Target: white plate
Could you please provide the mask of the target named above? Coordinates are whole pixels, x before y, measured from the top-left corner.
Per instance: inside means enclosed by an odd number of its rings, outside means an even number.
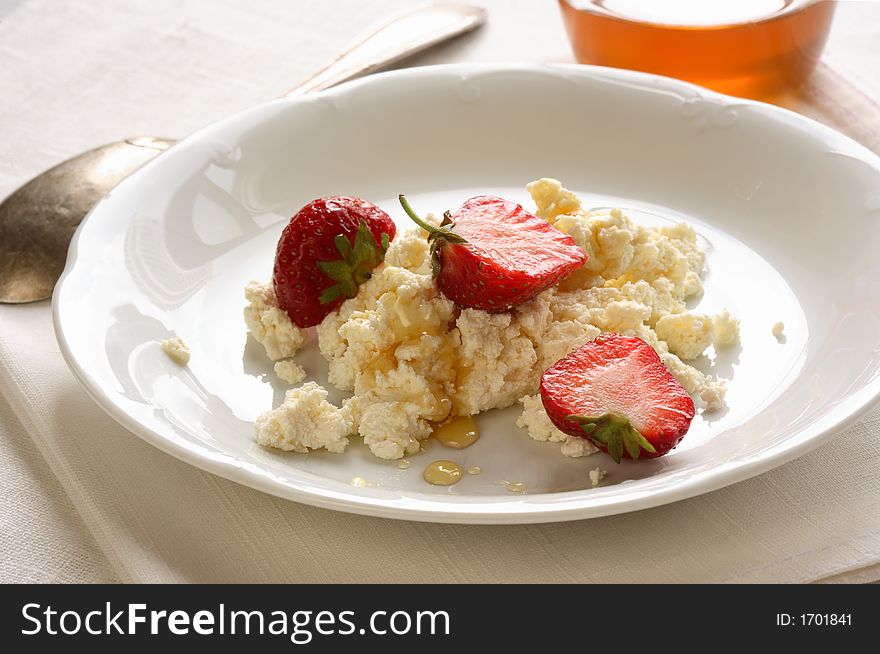
[[[442,522],[511,523],[569,520],[647,508],[707,492],[773,468],[825,441],[871,404],[880,390],[880,159],[836,132],[782,109],[716,94],[665,78],[594,67],[448,66],[381,74],[313,97],[272,101],[198,131],[125,181],[97,206],[78,232],[54,300],[56,330],[65,358],[95,400],[124,426],[166,452],[203,469],[278,496],[324,507],[380,516]],[[420,210],[454,208],[474,193],[494,193],[531,205],[522,186],[540,176],[557,177],[593,205],[618,204],[692,222],[709,250],[705,297],[698,306],[710,312],[725,307],[742,320],[742,347],[703,365],[729,380],[728,411],[696,419],[681,447],[662,459],[617,465],[601,454],[575,461],[561,457],[555,444],[533,442],[514,425],[516,409],[481,416],[482,438],[473,448],[456,452],[433,443],[406,471],[370,456],[360,444],[343,454],[276,454],[254,444],[251,421],[279,400],[284,390],[258,345],[248,340],[241,315],[244,283],[269,277],[277,236],[291,213],[312,198],[334,194],[359,195],[381,204],[401,224],[409,224],[394,199],[403,191]],[[449,488],[431,487],[420,478],[425,463],[447,457],[484,470]],[[191,364],[183,370],[166,358],[156,343],[176,333],[192,348]],[[313,345],[299,359],[320,382],[327,372]],[[610,471],[603,486],[592,489],[586,472],[597,465]],[[529,491],[513,495],[496,481],[522,481]],[[786,323],[785,338],[779,343],[770,330],[779,319]],[[356,475],[376,485],[358,488],[350,483]]]

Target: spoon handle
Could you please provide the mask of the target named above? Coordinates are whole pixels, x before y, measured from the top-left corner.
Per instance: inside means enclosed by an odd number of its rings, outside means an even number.
[[[380,25],[339,55],[329,64],[284,94],[288,96],[323,90],[353,78],[365,75],[430,47],[448,38],[471,31],[484,24],[486,17],[485,8],[451,4],[435,4],[416,9],[397,16]]]

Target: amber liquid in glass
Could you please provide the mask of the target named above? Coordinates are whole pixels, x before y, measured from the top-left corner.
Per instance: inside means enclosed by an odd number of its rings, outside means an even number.
[[[826,0],[559,0],[564,21],[578,62],[639,70],[687,80],[728,94],[776,101],[798,87],[815,67],[824,46],[832,21],[835,3]]]

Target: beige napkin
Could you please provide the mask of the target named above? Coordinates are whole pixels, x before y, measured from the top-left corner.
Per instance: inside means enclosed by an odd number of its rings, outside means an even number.
[[[154,449],[112,421],[90,400],[63,363],[53,336],[48,303],[0,308],[0,391],[120,579],[128,581],[459,582],[729,582],[871,581],[880,578],[880,415],[875,412],[839,438],[789,464],[751,480],[684,502],[621,516],[552,525],[494,527],[416,524],[341,514],[276,499],[192,468]],[[81,149],[135,133],[182,135],[204,122],[249,105],[283,89],[336,50],[374,18],[411,3],[402,0],[274,3],[253,0],[131,3],[98,0],[90,3],[27,2],[0,25],[0,92],[17,102],[0,104],[0,193],[11,190],[34,172]],[[449,60],[505,59],[543,61],[566,58],[567,47],[556,14],[543,3],[489,1],[494,26],[486,33],[451,45],[437,55]],[[58,560],[58,552],[34,543],[26,552],[12,552],[23,566]],[[3,529],[29,529],[38,518],[21,509],[1,522]],[[836,98],[834,107],[811,104],[819,117],[836,115],[852,101],[866,101],[851,94]],[[826,70],[827,84],[846,85]],[[34,496],[31,514],[45,510]]]
[[[52,471],[4,398],[0,398],[0,505],[0,583],[65,583],[76,582],[103,583],[115,581],[115,575]]]

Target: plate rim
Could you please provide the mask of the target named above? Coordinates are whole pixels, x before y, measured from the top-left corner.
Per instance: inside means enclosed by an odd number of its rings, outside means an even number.
[[[453,524],[525,524],[569,521],[607,516],[656,507],[708,493],[767,472],[817,448],[855,423],[880,400],[880,374],[856,388],[822,418],[796,431],[785,441],[721,470],[705,471],[646,496],[633,493],[598,504],[590,501],[587,489],[529,496],[510,496],[501,501],[456,502],[455,496],[421,495],[406,491],[384,489],[397,495],[392,501],[364,495],[344,495],[307,486],[307,481],[297,485],[257,473],[230,454],[219,454],[194,444],[188,446],[135,419],[99,385],[73,353],[65,333],[62,311],[66,283],[75,276],[80,255],[80,238],[93,215],[109,200],[109,193],[90,210],[73,235],[63,271],[55,287],[52,299],[52,319],[57,342],[65,362],[96,404],[120,425],[157,449],[197,468],[271,495],[317,507],[376,517]],[[880,157],[853,139],[815,120],[782,107],[719,93],[687,82],[648,73],[580,64],[482,64],[444,64],[394,70],[363,77],[315,94],[279,98],[260,103],[202,127],[180,141],[176,147],[197,141],[205,131],[218,128],[275,103],[293,104],[342,93],[389,78],[396,78],[509,72],[568,77],[572,75],[625,81],[653,91],[665,87],[680,93],[689,91],[724,105],[749,106],[760,112],[846,142],[848,146],[880,171]],[[162,157],[155,158],[120,183],[126,186],[146,174]],[[555,497],[554,503],[541,502],[539,498]],[[404,499],[408,502],[405,507],[395,505]]]

